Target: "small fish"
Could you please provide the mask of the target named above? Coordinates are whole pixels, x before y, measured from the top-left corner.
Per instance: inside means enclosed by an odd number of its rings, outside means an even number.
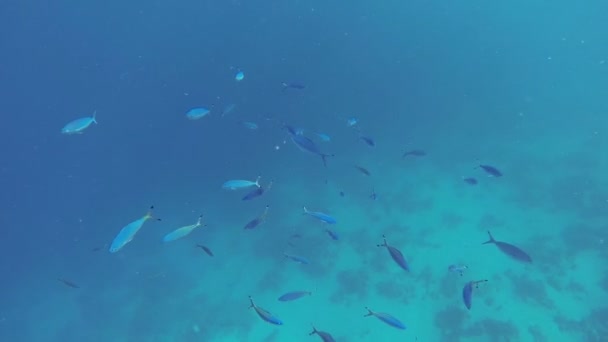
[[[210,113],[210,109],[203,107],[195,107],[197,108],[193,108],[186,112],[186,117],[191,120],[197,120],[202,118],[206,116]]]
[[[283,301],[283,302],[296,300],[306,296],[312,295],[312,292],[308,291],[292,291],[294,292],[289,292],[282,295],[278,298],[278,301]]]
[[[465,177],[467,178],[463,178],[463,181],[468,184],[471,185],[477,185],[478,183],[477,179],[470,177]]]
[[[303,207],[304,213],[305,214],[313,217],[325,223],[330,224],[336,224],[337,220],[333,217],[329,215],[322,212],[318,212],[310,211],[305,207]]]
[[[339,194],[341,197],[344,197],[345,195],[344,191],[340,191]]]
[[[223,189],[230,190],[238,190],[248,188],[255,186],[259,188],[260,187],[259,180],[262,178],[259,175],[255,181],[243,180],[230,180],[225,182],[222,186]]]
[[[503,175],[501,171],[500,171],[495,167],[488,165],[478,165],[478,167],[482,169],[488,174],[494,177],[500,177]]]
[[[371,137],[363,136],[358,137],[365,142],[368,146],[374,147],[376,144],[374,140]]]
[[[306,86],[300,83],[294,82],[282,82],[283,91],[290,89],[302,90],[306,88]]]
[[[290,254],[284,253],[284,256],[289,259],[298,263],[306,265],[310,264],[309,260],[307,258]]]
[[[290,238],[301,238],[302,236],[301,234],[295,233],[291,235]]]
[[[477,281],[473,281],[467,282],[463,288],[462,293],[462,297],[466,308],[470,310],[472,305],[472,300],[473,286],[478,289],[478,285],[481,283],[487,282],[489,280],[481,280]]]
[[[65,285],[71,288],[78,289],[81,287],[79,286],[73,282],[62,278],[60,278],[56,279]]]
[[[261,307],[255,305],[251,296],[249,296],[250,303],[250,307],[248,308],[253,308],[261,319],[269,323],[276,325],[283,325],[283,323],[280,319]]]
[[[346,121],[348,127],[352,127],[356,125],[358,123],[358,119],[354,117],[350,117],[352,118],[348,118]]]
[[[295,131],[295,134],[291,134],[291,129],[287,129],[289,130],[291,136],[291,140],[301,151],[310,153],[321,157],[323,162],[324,166],[327,167],[327,162],[326,158],[335,156],[332,154],[326,154],[322,152],[319,148],[312,140],[305,136]]]
[[[463,277],[463,272],[468,269],[468,266],[464,265],[457,264],[453,264],[448,267],[448,271],[454,273],[459,273],[461,277],[462,275]]]
[[[236,104],[232,103],[231,103],[227,105],[226,105],[223,109],[221,113],[221,117],[223,117],[228,114],[232,112],[236,107]]]
[[[85,129],[89,128],[93,123],[97,124],[96,117],[96,110],[91,117],[85,117],[77,119],[72,121],[67,124],[62,128],[61,133],[67,135],[79,134],[83,134]]]
[[[262,195],[268,190],[271,188],[273,182],[271,181],[267,187],[265,188],[261,187],[255,188],[244,196],[242,199],[244,201],[251,200],[258,197]]]
[[[368,310],[368,314],[364,315],[364,317],[374,316],[385,323],[396,328],[404,330],[406,329],[406,327],[403,323],[393,316],[389,314],[385,313],[380,313],[374,312],[367,307],[364,309]]]
[[[376,192],[375,193],[375,189],[372,189],[372,192],[369,197],[373,200],[375,200],[373,201],[377,200],[378,196]]]
[[[421,150],[409,150],[411,151],[406,151],[402,156],[402,158],[404,158],[408,156],[412,156],[419,157],[426,156],[427,154],[425,151]]]
[[[367,169],[357,165],[353,166],[359,171],[365,175],[367,176],[371,176],[371,174]]]
[[[314,132],[315,135],[319,137],[322,141],[326,142],[330,142],[331,141],[331,137],[328,135],[324,133],[316,132]]]
[[[235,80],[238,82],[242,81],[244,79],[245,75],[243,71],[239,70],[235,75]]]
[[[259,128],[257,124],[253,122],[248,122],[244,121],[246,122],[242,122],[243,126],[244,126],[248,129],[253,130],[257,130]]]
[[[197,244],[196,243],[196,247],[200,248],[207,254],[212,257],[214,256],[213,252],[207,247],[203,245]]]
[[[164,236],[163,241],[166,242],[174,241],[178,239],[182,238],[188,235],[196,228],[201,226],[202,224],[202,219],[203,215],[200,215],[196,223],[191,225],[185,226],[177,229],[171,232]]]
[[[482,244],[495,244],[499,249],[502,252],[515,260],[527,263],[532,263],[531,257],[525,252],[519,248],[513,245],[508,243],[495,240],[489,230],[488,233],[490,239]]]
[[[310,333],[308,334],[311,336],[316,334],[320,337],[323,342],[335,342],[335,340],[332,335],[326,332],[317,330],[313,325],[313,331]]]
[[[155,206],[151,206],[149,210],[146,215],[134,221],[123,227],[111,243],[109,251],[110,253],[114,253],[118,251],[131,241],[137,233],[142,227],[145,222],[150,219],[154,219],[152,212]],[[161,221],[157,218],[156,220]]]
[[[325,231],[332,239],[337,241],[338,239],[339,241],[339,236],[336,232],[326,228]]]
[[[248,222],[244,227],[244,229],[254,229],[266,220],[266,217],[268,213],[269,207],[269,205],[266,205],[264,212],[261,215],[254,219]]]
[[[385,235],[382,236],[384,240],[382,244],[378,244],[377,247],[386,247],[390,255],[395,262],[403,269],[409,272],[410,271],[409,266],[402,253],[396,248],[387,244],[387,241]]]

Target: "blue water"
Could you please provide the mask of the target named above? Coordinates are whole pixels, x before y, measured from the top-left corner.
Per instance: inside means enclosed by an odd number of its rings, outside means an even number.
[[[608,216],[608,101],[608,2],[524,1],[249,1],[53,2],[4,0],[0,5],[0,209],[1,244],[0,341],[312,341],[311,324],[343,341],[605,341],[608,335],[608,234],[605,229]],[[158,221],[149,220],[130,243],[115,254],[107,249],[122,227],[146,214],[152,204]],[[300,128],[329,155],[326,169],[320,157],[301,152],[290,140],[283,123]],[[256,179],[265,187],[274,182],[260,199],[240,201],[247,191],[226,191],[220,186],[229,179]],[[532,264],[517,262],[486,242],[489,229],[496,239],[516,245],[531,255]],[[302,214],[302,207],[335,215],[340,241],[331,240],[322,223]],[[70,121],[96,112],[98,123],[79,135],[62,135],[61,128]],[[203,213],[206,226],[177,241],[163,244],[162,237],[173,230],[193,223]],[[400,269],[380,245],[383,236],[406,257],[411,272]],[[398,330],[366,315],[365,307],[397,317],[408,329]],[[249,297],[286,323],[277,327],[261,320],[249,306]],[[463,304],[461,290],[468,281],[489,280],[474,289],[471,311]],[[294,290],[312,291],[312,295],[293,302],[278,302],[279,295]],[[189,121],[184,114],[193,107],[213,108],[209,116]],[[475,167],[481,163],[498,167],[505,176],[491,178]],[[269,204],[268,217],[254,230],[243,230],[246,223],[262,214]],[[311,263],[303,266],[285,258],[283,252],[306,257]],[[462,277],[447,270],[455,262],[469,266]],[[422,149],[427,156],[400,158],[404,151]],[[304,89],[283,89],[282,81],[305,85]],[[373,137],[377,146],[369,147],[358,135]],[[313,132],[329,133],[332,142],[323,142]],[[480,183],[472,187],[461,179],[474,176]],[[220,111],[231,103],[237,106],[223,117]],[[242,122],[256,122],[258,130],[246,129]],[[354,128],[346,125],[352,116],[360,121]],[[356,165],[370,170],[370,177],[358,172]],[[208,256],[197,244],[208,247],[215,256]],[[234,80],[238,70],[245,72],[243,81]],[[59,278],[78,285],[69,288]]]

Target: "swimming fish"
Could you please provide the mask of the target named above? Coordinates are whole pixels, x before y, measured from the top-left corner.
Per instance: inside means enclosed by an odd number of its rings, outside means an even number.
[[[374,147],[376,144],[374,140],[371,137],[363,136],[358,137],[365,142],[368,146]]]
[[[412,156],[419,157],[426,156],[426,152],[422,150],[409,150],[411,151],[406,151],[402,156],[402,158],[404,158],[408,156]]]
[[[376,245],[379,247],[386,247],[390,255],[395,262],[403,269],[409,272],[409,266],[403,255],[399,250],[394,247],[387,244],[387,241],[385,235],[383,235],[384,242],[381,244]]]
[[[369,197],[373,200],[375,200],[373,201],[377,200],[378,196],[376,192],[375,193],[375,189],[372,189],[372,192]]]
[[[223,109],[221,113],[221,117],[223,117],[231,112],[236,108],[236,104],[232,103],[226,105]]]
[[[310,333],[308,334],[311,336],[315,334],[316,334],[320,337],[323,342],[335,342],[335,340],[332,335],[326,332],[317,330],[313,325],[313,331]]]
[[[333,217],[329,215],[322,212],[309,211],[306,207],[303,207],[304,213],[305,214],[313,217],[325,223],[330,224],[336,224],[337,220]]]
[[[71,288],[78,289],[81,287],[79,286],[73,282],[62,278],[60,278],[56,279],[65,285]]]
[[[265,188],[261,187],[255,188],[244,196],[242,199],[244,201],[251,200],[258,197],[262,195],[268,190],[271,188],[273,182],[271,181],[267,187]]]
[[[325,231],[333,240],[339,240],[339,235],[334,231],[326,228]]]
[[[364,315],[364,317],[375,316],[375,317],[389,325],[399,329],[406,329],[406,327],[403,323],[393,316],[389,314],[385,313],[382,313],[374,312],[367,307],[364,309],[368,310],[368,314]]]
[[[500,251],[512,258],[518,261],[529,263],[533,263],[531,257],[525,252],[519,248],[511,244],[495,240],[489,230],[488,233],[490,239],[482,244],[494,244],[498,247]]]
[[[243,71],[239,70],[235,75],[235,80],[238,82],[242,81],[244,79],[245,75]]]
[[[280,319],[261,307],[255,305],[251,296],[249,296],[250,303],[250,307],[248,308],[253,308],[261,319],[269,323],[276,325],[283,325],[283,323]]]
[[[365,175],[370,176],[371,176],[371,173],[367,169],[357,165],[353,166],[358,170]]]
[[[326,168],[327,164],[326,157],[332,157],[333,155],[323,153],[319,148],[312,140],[305,136],[295,131],[295,134],[292,134],[292,129],[287,129],[290,134],[292,142],[302,151],[317,155],[321,157],[324,165]]]
[[[453,264],[448,267],[448,271],[454,273],[459,273],[461,277],[462,275],[463,277],[463,272],[468,269],[468,266],[459,264]]]
[[[500,177],[503,175],[501,171],[500,171],[495,167],[488,165],[479,165],[477,166],[485,171],[485,172],[494,177]]]
[[[309,296],[313,293],[309,291],[294,291],[292,292],[288,292],[282,295],[278,298],[279,301],[283,301],[283,302],[287,301],[291,301],[299,299],[305,296]]]
[[[255,181],[243,180],[230,180],[225,182],[222,186],[223,189],[230,190],[236,190],[248,188],[253,186],[260,187],[259,180],[262,178],[259,175]]]
[[[206,116],[210,113],[210,109],[203,107],[195,107],[197,108],[193,108],[186,112],[186,117],[191,120],[197,120],[202,118]]]
[[[61,131],[62,134],[70,135],[75,134],[83,134],[85,129],[89,128],[93,123],[97,124],[96,117],[96,110],[91,117],[85,117],[74,120],[70,122],[63,127]]]
[[[331,137],[328,135],[324,133],[316,132],[313,133],[318,136],[321,140],[325,142],[329,142],[331,141]]]
[[[310,263],[308,259],[304,257],[300,256],[293,255],[285,253],[284,252],[284,256],[289,259],[296,262],[297,263],[304,264],[306,265]]]
[[[470,177],[466,177],[468,178],[463,178],[463,181],[468,184],[471,185],[477,185],[478,183],[477,179]]]
[[[358,119],[354,117],[350,117],[352,118],[348,118],[346,121],[348,127],[352,127],[356,125],[358,123]]]
[[[252,122],[250,122],[245,121],[241,123],[244,124],[242,125],[251,130],[256,130],[258,129],[258,125],[256,123]]]
[[[261,215],[254,219],[248,222],[244,227],[244,229],[254,229],[266,220],[266,217],[269,209],[269,205],[266,205],[264,212]]]
[[[473,281],[467,282],[463,288],[462,293],[462,297],[466,308],[470,310],[472,305],[472,301],[473,287],[478,288],[478,284],[486,282],[489,280],[479,280],[477,281]]]
[[[212,257],[214,256],[213,252],[207,247],[203,245],[197,244],[196,243],[196,247],[200,248],[207,254]]]
[[[177,229],[171,232],[164,236],[163,241],[166,242],[174,241],[176,240],[184,237],[191,233],[194,229],[201,226],[202,224],[202,219],[203,215],[200,215],[196,223],[191,225],[185,226]]]
[[[282,82],[283,91],[284,91],[288,89],[293,89],[302,90],[306,88],[306,86],[300,83],[294,82]]]
[[[114,253],[118,251],[131,241],[132,241],[134,237],[141,228],[146,221],[153,218],[152,213],[154,206],[151,206],[149,210],[146,215],[134,221],[123,227],[114,239],[111,244],[109,250],[110,253]],[[161,219],[155,219],[159,221]]]

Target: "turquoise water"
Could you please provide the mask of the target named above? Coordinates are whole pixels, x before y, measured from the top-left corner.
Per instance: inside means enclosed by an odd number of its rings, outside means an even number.
[[[322,1],[46,2],[6,1],[0,5],[0,105],[1,245],[0,341],[253,341],[314,341],[312,326],[332,334],[336,341],[606,341],[608,334],[607,214],[608,74],[608,3],[593,0],[584,3],[532,1],[490,2],[479,1],[354,1],[343,3]],[[152,204],[158,221],[148,220],[132,241],[115,254],[107,250],[123,226],[143,216]],[[329,156],[325,168],[320,157],[302,152],[292,143],[283,123],[302,129]],[[273,185],[259,198],[242,202],[245,191],[226,191],[221,185],[229,179],[256,179],[264,186]],[[530,254],[532,263],[514,261],[493,245],[484,245],[488,229],[498,241],[510,242]],[[340,240],[331,240],[323,223],[302,214],[302,206],[334,215]],[[63,125],[96,112],[97,121],[82,134],[61,135]],[[175,229],[195,223],[201,213],[205,224],[180,240],[163,244],[162,237]],[[399,268],[384,248],[378,248],[383,236],[408,260],[410,273]],[[264,322],[249,306],[249,297],[285,322],[281,327]],[[408,328],[400,331],[367,314],[366,307],[398,317]],[[474,290],[471,310],[463,304],[462,289],[468,281],[487,280]],[[277,301],[279,295],[292,290],[311,290],[312,295],[290,302]],[[185,112],[194,107],[211,107],[211,114],[198,120],[188,120]],[[267,218],[253,230],[242,229],[249,221],[261,215],[269,204]],[[478,165],[494,165],[505,175],[491,178]],[[284,252],[308,258],[310,265],[298,264],[284,257]],[[450,264],[466,264],[464,275],[447,272]],[[426,156],[401,158],[404,151],[424,149]],[[283,89],[282,82],[306,85],[304,89]],[[373,137],[377,146],[367,146],[358,135]],[[330,134],[331,142],[323,142],[314,132]],[[462,177],[476,177],[478,185],[465,184]],[[235,109],[221,116],[222,109],[232,103]],[[355,127],[346,126],[350,117],[359,119]],[[258,129],[247,128],[242,122],[256,122]],[[212,257],[195,245],[209,247]],[[235,81],[239,69],[246,78]],[[354,166],[367,168],[369,177]]]

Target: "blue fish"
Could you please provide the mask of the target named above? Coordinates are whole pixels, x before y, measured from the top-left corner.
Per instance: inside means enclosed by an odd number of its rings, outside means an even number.
[[[479,165],[477,166],[485,171],[485,172],[494,177],[500,177],[503,175],[501,171],[500,171],[495,167],[488,165]]]
[[[495,240],[488,230],[489,240],[482,244],[495,244],[499,249],[502,252],[515,260],[527,263],[532,263],[531,257],[525,252],[519,248],[511,244]]]
[[[278,298],[279,301],[283,301],[283,302],[287,301],[291,301],[299,299],[303,297],[308,296],[312,294],[312,292],[308,291],[292,291],[294,292],[289,292],[282,295]]]
[[[358,122],[358,119],[354,117],[350,117],[352,118],[348,118],[346,122],[347,122],[347,126],[351,127],[355,126]]]
[[[166,242],[174,241],[178,239],[182,238],[188,235],[195,229],[201,226],[202,226],[202,215],[200,215],[196,223],[191,225],[185,226],[177,229],[171,232],[164,236],[163,241]]]
[[[393,316],[389,314],[385,313],[380,313],[374,312],[367,307],[364,309],[368,310],[368,314],[364,315],[364,317],[375,316],[375,317],[389,325],[399,329],[405,330],[406,326],[399,320]]]
[[[325,231],[333,240],[339,240],[339,235],[334,231],[326,228]]]
[[[255,186],[259,188],[260,186],[259,181],[261,177],[259,175],[256,181],[242,180],[230,180],[225,182],[222,186],[223,189],[230,190],[236,190],[243,189]]]
[[[329,142],[331,141],[331,137],[325,133],[315,132],[314,134],[318,136],[321,140],[325,142]]]
[[[319,336],[323,342],[335,342],[335,340],[331,334],[326,332],[317,330],[313,325],[313,331],[310,333],[309,334],[310,336],[315,335],[315,334]]]
[[[463,300],[466,307],[466,308],[470,310],[472,305],[472,300],[473,286],[478,289],[478,285],[481,283],[487,282],[489,280],[480,280],[478,281],[473,281],[467,282],[463,288],[462,293]]]
[[[329,215],[322,212],[318,212],[310,211],[305,207],[303,207],[304,213],[305,214],[313,217],[325,223],[330,224],[336,224],[337,220],[333,217]]]
[[[74,120],[70,122],[63,127],[61,131],[62,134],[70,135],[75,134],[80,134],[84,133],[84,130],[91,126],[93,123],[97,124],[96,117],[96,110],[91,117],[85,117]]]
[[[454,273],[459,273],[461,277],[462,276],[463,276],[464,271],[468,269],[469,268],[465,265],[455,264],[448,266],[448,271]]]
[[[374,200],[374,201],[378,199],[378,196],[376,192],[375,193],[375,189],[372,189],[372,192],[369,197],[373,200]]]
[[[251,296],[249,296],[250,304],[250,308],[253,308],[261,319],[269,323],[276,325],[283,325],[283,321],[266,310],[260,307],[255,305]]]
[[[259,216],[256,218],[248,222],[244,227],[244,229],[254,229],[266,220],[266,217],[268,213],[269,207],[269,205],[266,205],[264,212]]]
[[[273,182],[271,181],[267,187],[266,188],[260,187],[254,189],[245,195],[242,199],[244,201],[251,200],[255,198],[259,197],[265,193],[265,192],[271,188]]]
[[[408,156],[420,157],[425,156],[427,155],[425,151],[421,150],[409,150],[411,151],[406,151],[402,156],[402,158],[404,158]]]
[[[285,253],[284,252],[284,256],[289,259],[298,263],[306,265],[310,263],[308,259],[304,257],[300,256],[293,255]]]
[[[195,107],[197,108],[193,108],[186,112],[186,117],[191,120],[197,120],[202,118],[206,116],[210,113],[210,109],[203,107]]]
[[[478,183],[477,179],[470,177],[465,177],[467,178],[463,178],[463,181],[468,184],[471,185],[477,185]]]
[[[387,244],[387,241],[385,235],[383,235],[384,242],[381,244],[376,245],[379,247],[386,247],[390,255],[395,262],[403,269],[409,272],[409,266],[403,255],[399,250],[394,247]]]
[[[364,141],[368,146],[374,147],[376,144],[374,140],[370,137],[362,136],[360,136],[360,139]]]
[[[323,162],[324,166],[327,166],[327,162],[326,157],[331,157],[334,155],[323,153],[313,141],[307,137],[301,134],[298,134],[296,130],[296,135],[292,134],[291,137],[292,142],[302,151],[317,155],[321,157]]]
[[[244,79],[245,75],[243,71],[239,70],[235,75],[235,80],[238,82],[242,81]]]
[[[285,91],[287,89],[293,89],[302,90],[306,88],[307,87],[303,84],[295,82],[282,82],[283,91]]]
[[[236,104],[232,103],[227,105],[226,105],[223,109],[221,113],[221,117],[223,117],[231,112],[236,108]]]
[[[114,239],[111,244],[109,250],[110,253],[116,253],[132,240],[137,233],[142,227],[145,222],[150,219],[153,219],[152,212],[155,206],[151,206],[149,210],[146,215],[134,221],[123,227]]]
[[[258,129],[258,125],[256,123],[252,122],[242,122],[243,125],[247,128],[251,130],[256,130]]]

